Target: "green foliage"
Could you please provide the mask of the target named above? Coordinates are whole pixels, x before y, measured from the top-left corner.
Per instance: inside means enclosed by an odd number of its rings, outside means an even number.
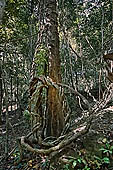
[[[47,65],[47,49],[45,47],[41,46],[38,50],[35,56],[35,61],[37,74],[38,76],[46,74],[45,73],[45,65]]]
[[[108,143],[106,143],[104,148],[103,146],[100,150],[101,151],[103,151],[101,152],[108,154],[106,153],[111,154],[112,154],[113,150],[113,146],[112,146]]]
[[[109,35],[111,35],[112,31],[111,27],[112,17],[111,12],[112,14],[112,3],[108,1],[98,1],[98,3],[89,1],[83,2],[84,1],[73,2],[69,1],[65,1],[65,3],[60,4],[60,7],[62,11],[62,18],[60,18],[61,30],[63,33],[62,29],[67,30],[65,35],[64,37],[62,36],[61,46],[62,68],[63,76],[65,77],[64,80],[67,85],[67,83],[71,84],[72,80],[70,75],[72,74],[74,84],[79,84],[78,88],[82,90],[87,88],[91,88],[98,87],[99,75],[99,71],[101,70],[103,71],[105,66],[103,61],[102,58],[103,51],[109,48],[109,45],[105,45],[106,40],[111,41]],[[101,80],[101,82],[104,82],[105,75],[102,71]],[[73,50],[69,48],[69,43],[70,43],[73,49]],[[66,34],[68,36],[65,38]],[[71,59],[71,64],[70,61],[70,57]],[[75,51],[76,53],[72,52]],[[76,54],[77,52],[78,56]]]
[[[107,167],[107,168],[110,167],[111,164],[113,159],[112,156],[113,150],[113,146],[107,141],[104,146],[100,148],[98,152],[102,151],[100,152],[102,152],[102,156],[101,157],[99,156],[93,155],[95,156],[90,155],[92,156],[87,157],[87,154],[83,156],[78,156],[78,158],[73,157],[69,156],[67,159],[68,164],[67,162],[63,167],[64,170],[78,169],[79,170],[92,170],[90,169],[94,170],[96,169],[101,170],[104,166],[104,168]]]
[[[27,110],[26,109],[23,113],[23,115],[25,118],[28,123],[31,119],[31,115],[29,111]]]
[[[107,157],[101,158],[97,156],[94,156],[95,160],[97,160],[97,163],[96,163],[99,169],[104,163],[106,164],[110,164],[110,159]]]
[[[29,88],[29,81],[31,77],[32,65],[35,49],[37,39],[38,25],[34,14],[32,14],[30,1],[22,0],[6,0],[6,4],[4,12],[3,20],[0,31],[1,49],[0,47],[1,53],[1,58],[3,63],[2,65],[3,71],[4,69],[8,76],[4,78],[7,79],[9,97],[11,93],[11,87],[10,89],[11,81],[11,76],[12,78],[12,87],[13,85],[12,91],[13,95],[15,93],[16,95],[16,88],[18,88],[18,96],[15,97],[20,101],[20,105],[24,96],[24,92]]]
[[[88,163],[87,162],[84,158],[80,157],[76,158],[72,157],[69,157],[69,163],[65,165],[64,165],[63,169],[66,170],[75,169],[76,168],[81,169],[82,167],[82,170],[90,170],[90,167],[88,167]]]
[[[64,166],[63,170],[69,170],[69,164],[68,164],[64,165]]]
[[[76,84],[78,90],[90,88],[98,87],[99,73],[100,69],[104,71],[104,65],[102,59],[102,55],[104,50],[109,49],[109,45],[105,42],[110,40],[112,29],[112,5],[111,1],[98,0],[98,4],[88,1],[84,3],[83,1],[63,0],[65,1],[59,0],[59,24],[60,46],[61,62],[63,77],[64,82],[72,87],[72,80]],[[41,45],[40,43],[40,48],[38,49],[34,59],[35,50],[37,43],[37,36],[40,23],[38,23],[38,11],[38,5],[35,6],[35,12],[32,12],[31,7],[30,1],[22,0],[6,0],[6,5],[4,13],[3,22],[1,28],[1,33],[0,37],[1,41],[1,55],[3,52],[2,60],[4,56],[4,61],[3,66],[5,70],[8,74],[7,81],[9,90],[10,84],[10,76],[13,75],[13,90],[16,90],[17,77],[20,84],[19,89],[19,96],[23,96],[24,92],[28,88],[30,77],[31,79],[32,67],[33,61],[35,61],[36,69],[35,71],[38,76],[45,74],[45,65],[48,65],[47,54],[49,50],[45,48],[45,44]],[[101,158],[94,155],[94,161],[84,157],[73,158],[69,158],[69,164],[64,165],[64,170],[75,169],[89,170],[92,168],[92,164],[95,169],[101,169],[102,166],[107,164],[108,166],[111,162],[111,157],[113,153],[113,147],[108,143],[99,150],[104,154]],[[32,111],[34,111],[36,106],[37,98],[40,94],[38,90],[33,97],[31,108]],[[28,110],[25,110],[23,115],[28,123],[31,119],[31,116]],[[42,164],[44,168],[49,164],[49,160],[44,160]],[[101,82],[103,82],[105,74],[102,73]],[[14,153],[14,157],[18,158],[18,152]],[[73,51],[69,46],[69,42],[73,49]],[[73,106],[74,105],[72,100],[71,102]],[[39,1],[33,1],[36,3]],[[42,17],[40,13],[40,19]],[[42,96],[43,98],[44,92]],[[76,52],[78,55],[77,57]]]
[[[14,161],[15,161],[19,160],[20,156],[20,153],[18,149],[17,148],[15,152],[14,152],[12,156],[14,157]]]
[[[43,168],[46,169],[47,167],[47,170],[50,164],[50,160],[46,157],[43,157],[42,159],[41,166],[43,170]]]

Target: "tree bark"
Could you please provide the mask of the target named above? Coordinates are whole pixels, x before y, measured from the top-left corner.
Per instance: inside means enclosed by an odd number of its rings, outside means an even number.
[[[2,89],[2,60],[0,60],[0,126],[2,123],[2,97],[3,95],[2,92],[3,94]]]
[[[59,45],[59,38],[58,29],[58,25],[57,16],[58,18],[57,9],[57,4],[56,0],[46,0],[45,6],[46,12],[45,10],[46,16],[46,24],[45,26],[47,38],[47,45],[49,52],[48,60],[49,66],[48,70],[49,78],[51,78],[53,82],[61,83],[61,73],[60,64]],[[46,135],[49,136],[59,136],[64,126],[64,117],[62,109],[62,102],[61,98],[59,94],[59,90],[54,87],[49,86],[51,87],[48,88],[47,101],[47,119],[46,126],[47,124],[46,130],[47,128]]]

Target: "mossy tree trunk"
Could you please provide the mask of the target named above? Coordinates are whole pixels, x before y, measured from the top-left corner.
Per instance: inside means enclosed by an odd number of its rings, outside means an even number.
[[[61,73],[60,64],[59,45],[59,38],[58,29],[58,25],[57,16],[58,18],[57,9],[57,4],[56,0],[46,0],[45,7],[46,11],[46,24],[45,29],[46,27],[47,42],[47,46],[49,51],[48,60],[49,66],[48,70],[49,78],[51,78],[53,82],[61,83]],[[48,88],[47,101],[47,123],[46,121],[47,128],[46,126],[47,132],[47,136],[59,136],[64,126],[64,118],[62,106],[62,100],[59,94],[59,90],[58,89],[51,86]]]

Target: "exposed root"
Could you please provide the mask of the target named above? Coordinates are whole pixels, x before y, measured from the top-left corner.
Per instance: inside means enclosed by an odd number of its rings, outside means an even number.
[[[86,126],[84,126],[80,128],[75,130],[76,131],[71,132],[58,144],[54,146],[49,148],[50,149],[37,149],[32,147],[27,143],[25,141],[25,136],[22,136],[21,139],[21,145],[25,147],[28,151],[38,154],[43,154],[48,155],[53,152],[59,151],[59,150],[64,148],[68,145],[74,140],[75,140],[81,136],[87,133],[89,129],[90,125],[89,124]]]
[[[76,95],[78,95],[88,107],[87,117],[84,120],[78,127],[71,123],[71,125],[70,127],[69,118],[67,122],[67,120],[66,121],[63,131],[59,137],[57,138],[52,136],[43,138],[42,135],[41,136],[43,130],[45,130],[46,126],[43,125],[41,119],[35,123],[32,127],[32,132],[31,132],[26,136],[22,136],[20,139],[20,143],[21,157],[22,155],[23,149],[26,149],[31,152],[36,154],[43,155],[47,155],[51,159],[57,154],[61,152],[70,144],[82,136],[88,133],[93,119],[97,116],[98,112],[106,106],[108,102],[112,99],[113,95],[112,89],[112,85],[108,88],[104,95],[104,97],[100,102],[96,102],[92,108],[89,103],[85,97],[75,90],[68,86],[63,84],[57,84],[51,81],[41,77],[42,78],[35,79],[35,84],[34,82],[35,87],[37,90],[37,95],[36,93],[33,86],[31,91],[34,91],[32,95],[34,97],[30,100],[33,101],[35,101],[36,106],[33,106],[35,111],[38,109],[40,109],[40,104],[42,103],[42,99],[40,96],[42,92],[43,91],[39,91],[44,87],[46,87],[51,85],[55,87],[55,88],[64,87],[68,88],[70,91]],[[36,143],[33,143],[33,140],[29,139],[32,135],[34,137],[35,132],[38,135],[35,137],[36,141]],[[39,79],[43,84],[44,85],[40,84],[38,89],[36,86],[37,81],[38,82]],[[67,123],[68,123],[68,130],[66,130]],[[39,104],[37,106],[37,102],[38,100]],[[36,102],[35,100],[37,96],[37,100]],[[42,116],[40,115],[39,115],[40,117]]]

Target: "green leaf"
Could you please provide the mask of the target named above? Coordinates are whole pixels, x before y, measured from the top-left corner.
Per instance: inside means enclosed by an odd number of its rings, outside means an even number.
[[[82,161],[84,164],[85,166],[87,163],[85,159],[84,158]]]
[[[30,115],[30,112],[27,110],[26,109],[23,113],[24,116],[29,115]]]
[[[76,22],[78,25],[79,21],[79,18],[76,18]]]
[[[75,160],[73,163],[73,167],[75,167],[77,165],[77,161]]]
[[[106,147],[109,148],[110,148],[110,144],[108,143],[106,143]]]
[[[10,0],[10,3],[15,3],[14,0]]]
[[[82,163],[82,160],[79,158],[76,160],[80,163]]]
[[[64,170],[69,170],[69,164],[65,164],[67,165],[64,165]]]
[[[87,164],[84,169],[85,170],[89,170],[91,169],[87,167]]]
[[[113,146],[111,146],[110,149],[111,151],[113,148]]]
[[[104,163],[105,163],[109,164],[110,162],[109,158],[108,157],[104,157],[103,159]]]
[[[109,153],[112,154],[112,150],[109,150]]]
[[[104,150],[103,153],[105,153],[109,152],[109,150]]]
[[[70,163],[73,162],[73,159],[70,159],[69,161]]]
[[[102,151],[107,150],[105,148],[101,148],[98,150]]]

